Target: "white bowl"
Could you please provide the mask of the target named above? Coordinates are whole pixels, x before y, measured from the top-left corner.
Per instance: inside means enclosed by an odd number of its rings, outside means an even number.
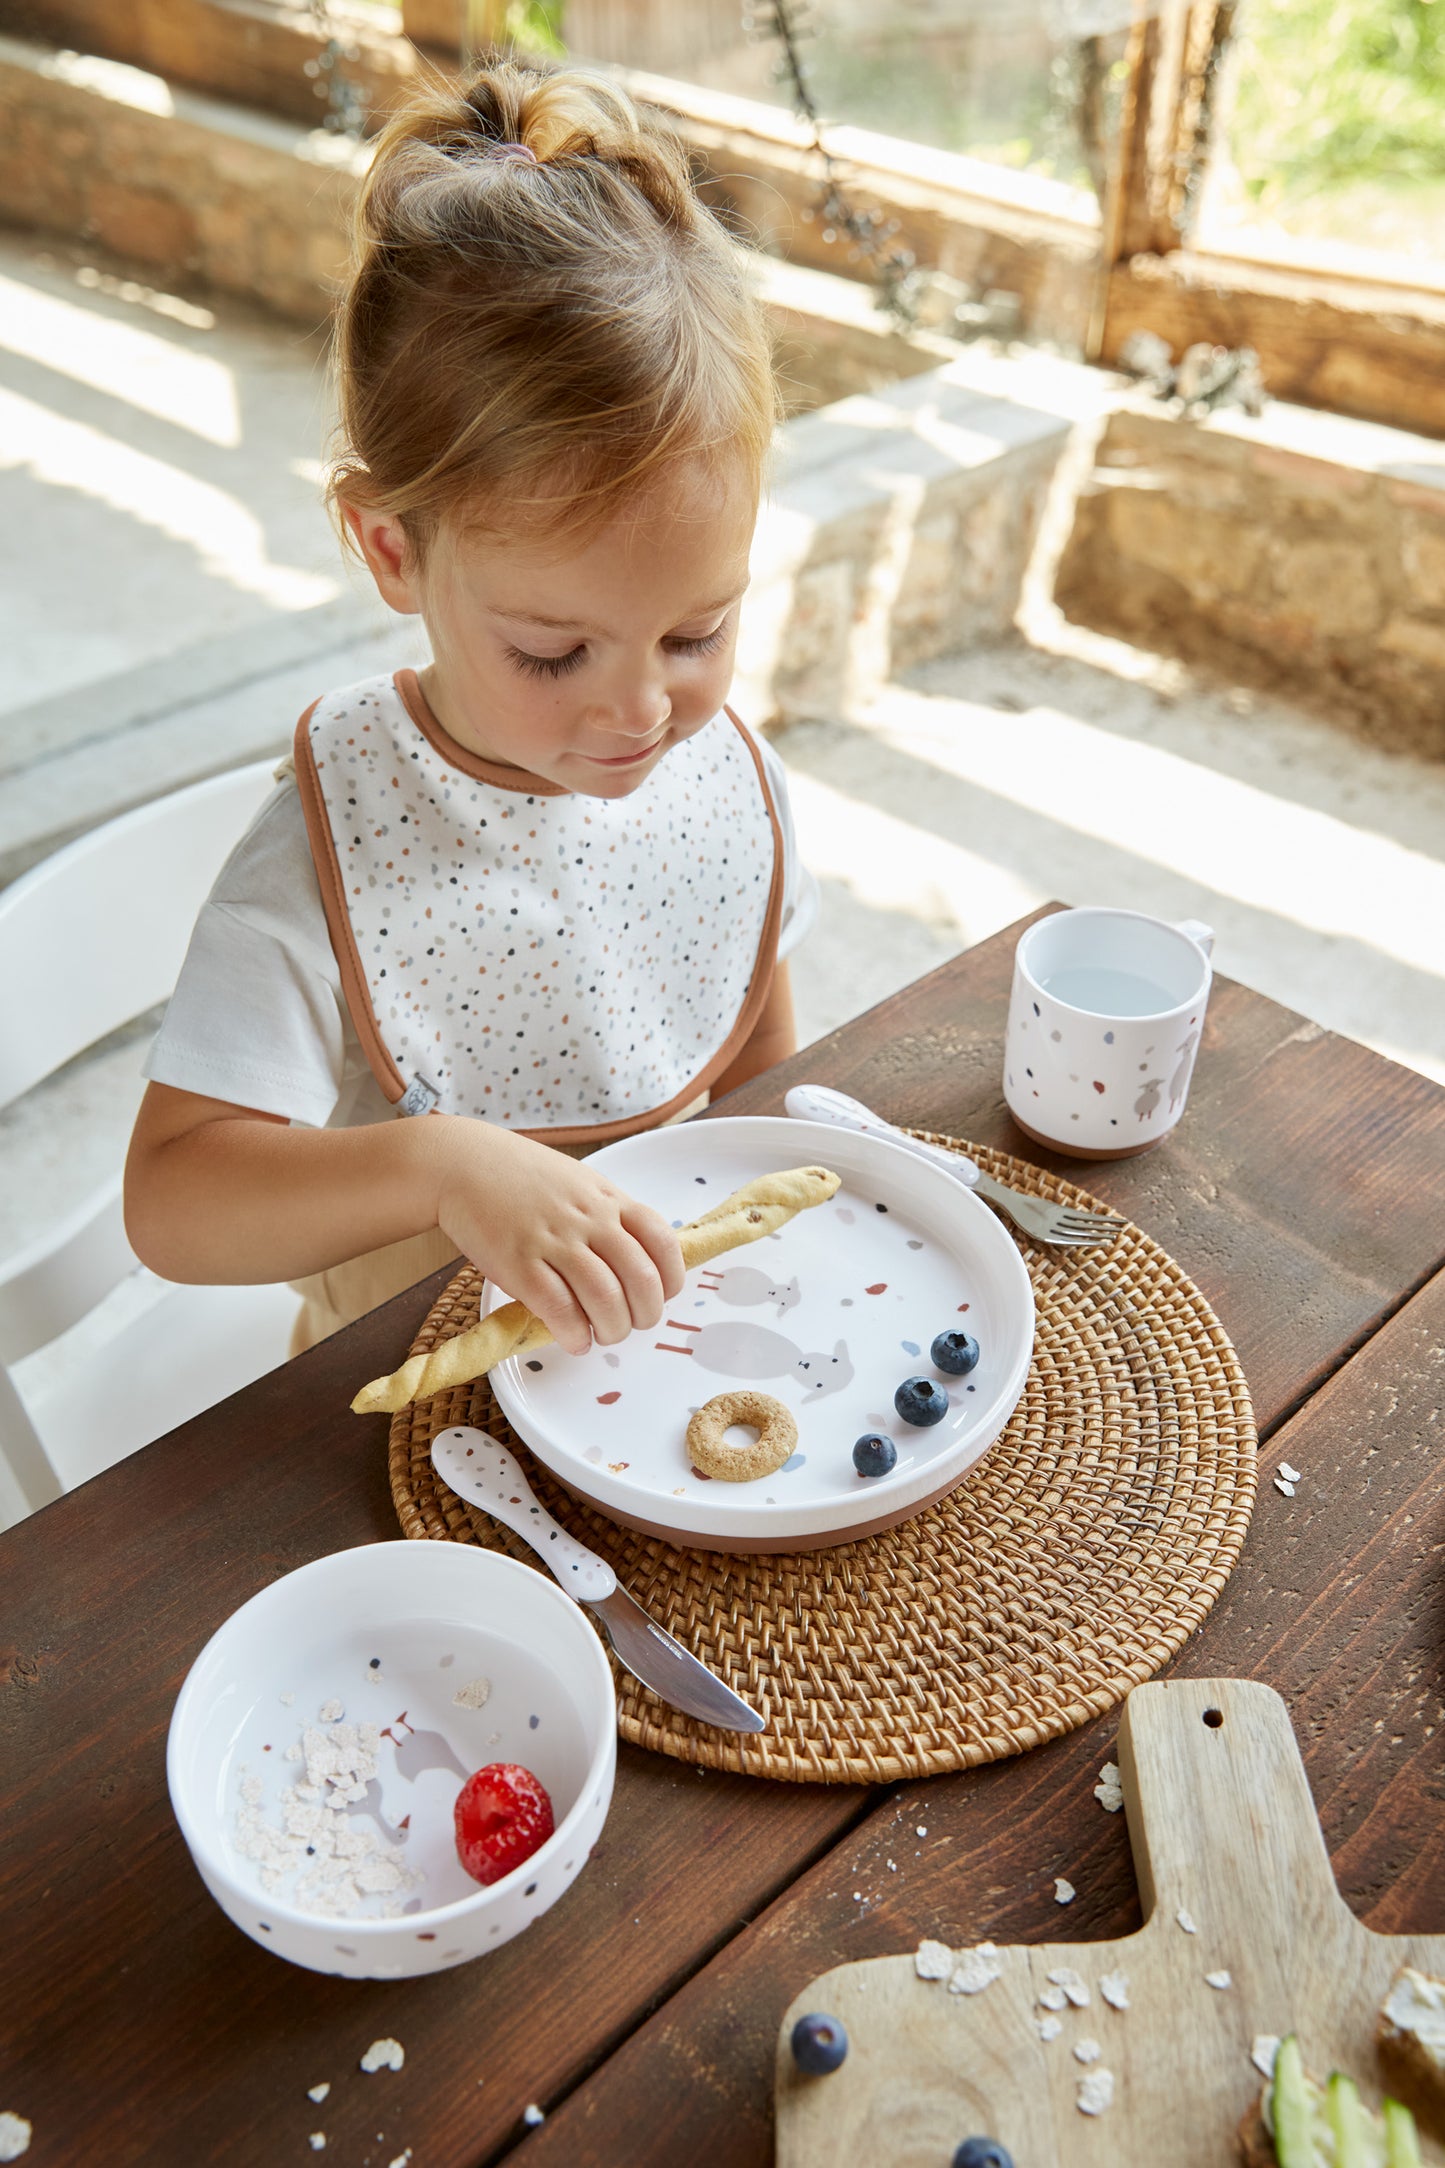
[[[608,1812],[616,1766],[616,1711],[612,1676],[597,1635],[574,1603],[548,1577],[497,1553],[443,1542],[396,1541],[341,1552],[305,1565],[261,1591],[228,1619],[196,1658],[178,1699],[169,1732],[167,1771],[173,1809],[201,1877],[227,1915],[259,1945],[312,1970],[354,1978],[397,1978],[448,1969],[509,1941],[558,1900],[585,1864]],[[339,1818],[389,1839],[409,1817],[399,1856],[424,1879],[403,1897],[367,1897],[364,1911],[344,1918],[320,1916],[294,1899],[301,1869],[286,1871],[278,1888],[263,1887],[262,1869],[240,1846],[241,1785],[259,1778],[262,1793],[252,1807],[268,1828],[282,1828],[282,1791],[305,1779],[306,1769],[285,1756],[331,1701],[342,1703],[345,1723],[370,1722],[386,1729],[369,1798]],[[520,1763],[541,1778],[554,1804],[555,1832],[521,1867],[488,1888],[474,1883],[456,1860],[452,1809],[462,1782],[474,1769],[497,1760]],[[459,1691],[484,1678],[491,1686],[483,1706],[458,1705]],[[383,1905],[405,1902],[401,1917],[381,1917]]]
[[[563,1483],[620,1521],[676,1541],[727,1551],[782,1551],[850,1541],[911,1516],[961,1482],[1003,1430],[1023,1389],[1032,1357],[1035,1301],[1018,1248],[992,1211],[942,1167],[852,1130],[780,1118],[720,1118],[641,1133],[594,1153],[587,1164],[680,1225],[763,1173],[811,1163],[832,1167],[843,1179],[834,1199],[801,1213],[776,1233],[693,1272],[659,1328],[576,1359],[553,1347],[500,1365],[491,1378],[501,1408],[521,1438]],[[709,1480],[693,1469],[684,1438],[691,1410],[719,1393],[753,1386],[781,1400],[798,1422],[798,1449],[775,1475],[745,1483]],[[910,1427],[895,1412],[893,1393],[908,1375],[930,1376],[949,1390],[949,1413],[933,1428]],[[969,1378],[942,1377],[929,1360],[935,1335],[962,1326],[980,1342],[980,1362]],[[861,1478],[852,1465],[853,1442],[867,1431],[893,1438],[897,1464],[885,1478]]]

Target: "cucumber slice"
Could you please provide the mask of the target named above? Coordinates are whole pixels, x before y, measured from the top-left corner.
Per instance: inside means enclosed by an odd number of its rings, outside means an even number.
[[[1388,2097],[1383,2102],[1383,2113],[1386,2151],[1386,2168],[1423,2168],[1415,2121],[1409,2110],[1400,2103]]]
[[[1281,2042],[1275,2061],[1272,2084],[1271,2114],[1275,2149],[1279,2168],[1316,2168],[1313,2138],[1314,2118],[1309,2089],[1298,2039],[1292,2033]]]
[[[1346,2075],[1337,2071],[1329,2078],[1325,2098],[1327,2122],[1334,2141],[1334,2168],[1371,2168],[1376,2156],[1374,2147],[1369,2144],[1367,2133],[1369,2121],[1354,2081]]]

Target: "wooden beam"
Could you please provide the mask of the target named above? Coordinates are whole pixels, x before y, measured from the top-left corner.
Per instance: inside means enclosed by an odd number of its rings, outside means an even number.
[[[1267,390],[1272,396],[1445,438],[1445,295],[1435,295],[1232,262],[1203,252],[1178,251],[1166,257],[1143,255],[1115,267],[1109,276],[1106,328],[1099,359],[1115,364],[1131,331],[1148,330],[1165,339],[1176,355],[1195,342],[1256,348]]]

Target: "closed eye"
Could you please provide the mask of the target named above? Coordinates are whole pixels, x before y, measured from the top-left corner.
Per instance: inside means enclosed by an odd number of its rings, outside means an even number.
[[[586,656],[585,646],[580,646],[557,657],[537,656],[510,646],[507,653],[514,666],[527,675],[535,677],[562,677],[579,667]]]
[[[726,620],[710,634],[696,638],[672,637],[665,643],[672,652],[684,655],[704,655],[717,652],[725,643],[729,631]]]

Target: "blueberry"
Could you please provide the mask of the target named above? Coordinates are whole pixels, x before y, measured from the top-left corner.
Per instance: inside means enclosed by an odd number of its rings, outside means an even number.
[[[948,1411],[949,1403],[946,1391],[932,1379],[916,1377],[907,1380],[895,1391],[894,1402],[899,1417],[915,1427],[929,1427],[941,1421]]]
[[[848,2052],[847,2034],[841,2022],[828,2015],[812,2014],[801,2017],[794,2026],[791,2037],[791,2046],[794,2059],[799,2069],[808,2075],[827,2075],[840,2067]]]
[[[897,1454],[895,1444],[889,1437],[876,1434],[866,1434],[856,1440],[852,1450],[853,1464],[859,1475],[865,1477],[880,1477],[889,1473],[896,1464]]]
[[[960,2144],[953,2155],[952,2168],[1014,2168],[1012,2157],[1006,2149],[994,2139],[985,2137],[969,2137]]]
[[[936,1367],[949,1375],[962,1376],[969,1374],[975,1367],[979,1359],[978,1342],[963,1330],[951,1329],[939,1334],[932,1342],[929,1356]]]

